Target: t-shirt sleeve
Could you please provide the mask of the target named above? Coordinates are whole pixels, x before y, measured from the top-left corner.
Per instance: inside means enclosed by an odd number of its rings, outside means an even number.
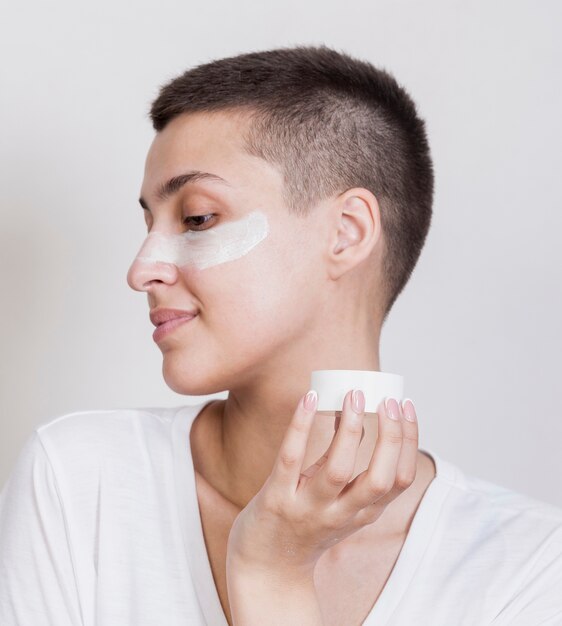
[[[34,431],[22,447],[0,496],[0,625],[5,626],[83,626],[63,506],[56,477],[38,432]]]
[[[493,621],[493,626],[562,626],[562,527],[552,533],[541,549],[523,584]]]

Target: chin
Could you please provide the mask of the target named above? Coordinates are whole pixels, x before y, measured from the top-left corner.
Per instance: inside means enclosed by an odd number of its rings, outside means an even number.
[[[164,381],[171,390],[182,395],[191,395],[195,396],[219,393],[226,388],[220,384],[224,382],[217,379],[213,370],[209,371],[204,367],[193,367],[191,360],[187,363],[182,363],[180,359],[164,358],[162,370]]]

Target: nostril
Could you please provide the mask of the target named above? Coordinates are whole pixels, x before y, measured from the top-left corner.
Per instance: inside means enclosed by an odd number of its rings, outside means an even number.
[[[148,291],[155,283],[173,284],[177,282],[178,276],[178,269],[174,264],[161,261],[149,261],[137,256],[128,271],[127,276],[127,281],[130,287],[134,290],[144,292]]]

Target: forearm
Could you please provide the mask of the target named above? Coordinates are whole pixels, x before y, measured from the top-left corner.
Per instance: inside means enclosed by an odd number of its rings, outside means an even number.
[[[234,626],[286,626],[286,624],[299,624],[299,626],[323,626],[323,621],[312,573],[303,576],[289,575],[282,576],[277,572],[267,572],[255,570],[231,563],[227,570],[227,580],[229,603]]]

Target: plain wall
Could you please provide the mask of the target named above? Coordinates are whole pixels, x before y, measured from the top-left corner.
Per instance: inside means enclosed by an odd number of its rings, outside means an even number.
[[[295,44],[324,44],[350,53],[391,71],[412,95],[427,126],[436,172],[434,215],[426,246],[408,286],[397,302],[382,332],[380,369],[405,376],[405,394],[415,401],[419,414],[420,444],[469,473],[562,506],[561,318],[562,223],[559,184],[561,175],[562,45],[558,30],[562,11],[558,2],[350,1],[343,3],[308,2],[118,2],[103,0],[85,5],[68,0],[46,3],[36,1],[5,6],[0,27],[1,100],[0,185],[1,348],[0,371],[0,486],[4,482],[23,442],[40,422],[67,412],[103,408],[193,404],[209,397],[184,397],[169,390],[161,375],[161,352],[152,340],[146,296],[129,289],[125,274],[146,233],[138,198],[146,152],[154,135],[146,112],[160,85],[187,68],[222,56]]]

